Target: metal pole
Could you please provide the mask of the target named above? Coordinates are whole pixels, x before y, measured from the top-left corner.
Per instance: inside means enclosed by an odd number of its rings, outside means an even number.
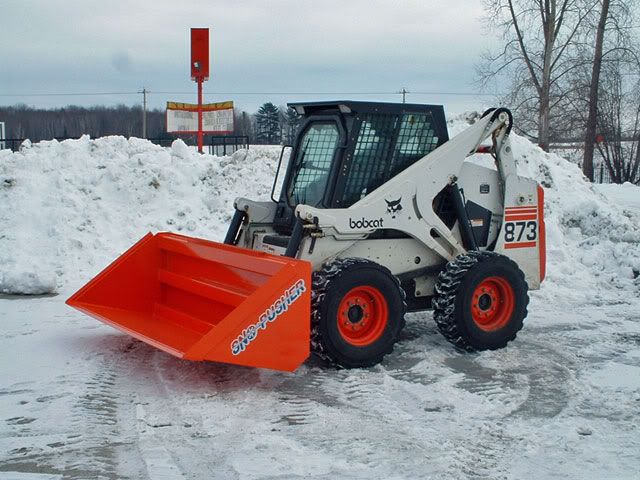
[[[406,101],[406,94],[409,93],[411,93],[404,87],[399,91],[398,91],[394,93],[401,94],[402,94],[402,103],[404,104]]]
[[[198,134],[197,138],[198,144],[198,149],[199,153],[203,154],[203,129],[202,100],[202,94],[203,96],[202,87],[203,81],[202,77],[197,78],[198,90]]]
[[[142,138],[145,139],[147,138],[146,118],[147,112],[147,92],[146,88],[143,87],[142,94],[143,92],[143,104],[142,125]]]

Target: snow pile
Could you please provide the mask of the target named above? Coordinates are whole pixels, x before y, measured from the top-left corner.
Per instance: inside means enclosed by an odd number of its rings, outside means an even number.
[[[63,287],[77,288],[149,231],[173,231],[215,240],[222,239],[233,211],[233,199],[239,195],[261,200],[269,197],[280,151],[279,147],[256,147],[224,157],[200,155],[178,139],[170,148],[162,148],[144,140],[107,137],[94,140],[84,137],[78,140],[52,141],[24,145],[20,152],[0,151],[0,292],[29,294],[54,292]],[[568,301],[582,299],[585,292],[604,292],[603,285],[613,288],[636,283],[633,273],[640,270],[640,223],[638,213],[622,209],[597,191],[585,180],[577,166],[554,154],[547,154],[522,137],[512,134],[515,157],[521,174],[535,178],[545,187],[548,258],[547,279],[544,290],[550,295],[563,295]],[[449,125],[452,135],[466,127],[465,118],[459,118]],[[640,188],[628,186],[628,195],[640,195]]]
[[[145,140],[113,136],[93,140],[86,136],[77,140],[49,141],[24,145],[20,152],[0,151],[0,293],[38,294],[54,292],[64,286],[79,287],[148,231],[172,231],[213,239],[222,238],[232,214],[234,198],[242,194],[254,198],[268,199],[280,148],[257,147],[224,157],[201,155],[177,139],[170,148],[159,147]]]

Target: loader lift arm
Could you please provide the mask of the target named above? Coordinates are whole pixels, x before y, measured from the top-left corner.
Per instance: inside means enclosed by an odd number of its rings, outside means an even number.
[[[491,137],[494,142],[496,159],[500,175],[500,181],[506,184],[506,176],[514,174],[515,167],[508,136],[510,128],[511,114],[507,109],[496,109],[488,112],[475,124],[406,169],[347,209],[321,209],[306,205],[297,205],[296,216],[307,223],[317,219],[318,228],[333,228],[340,234],[357,238],[379,229],[399,230],[405,232],[437,253],[444,259],[449,260],[468,250],[452,232],[433,209],[434,199],[447,186],[457,190],[457,181],[463,162],[467,156],[475,152],[485,139]],[[359,224],[349,221],[354,218],[375,219],[386,210],[385,200],[403,197],[405,206],[411,209],[411,214],[386,219],[372,227],[367,228],[366,223]]]

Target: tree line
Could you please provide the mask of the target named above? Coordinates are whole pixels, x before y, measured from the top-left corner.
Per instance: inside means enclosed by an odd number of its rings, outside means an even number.
[[[33,141],[47,140],[55,138],[72,138],[87,134],[94,138],[109,135],[142,136],[142,108],[138,106],[131,107],[124,105],[120,105],[112,107],[98,106],[91,107],[71,106],[54,109],[35,108],[23,105],[0,107],[0,121],[5,122],[6,137],[19,139],[28,138]],[[147,112],[147,131],[149,137],[160,137],[165,128],[165,119],[164,112],[154,110]]]
[[[88,107],[74,106],[52,109],[35,108],[24,105],[0,107],[0,122],[5,122],[6,138],[21,139],[27,138],[33,141],[48,140],[55,138],[76,138],[86,133],[94,138],[111,135],[117,135],[142,137],[143,114],[141,106],[118,105],[113,107],[99,106]],[[268,144],[291,143],[297,122],[297,116],[293,108],[279,107],[271,103],[264,103],[253,115],[245,111],[234,110],[234,135],[246,135],[252,144]],[[146,137],[152,139],[165,139],[169,141],[179,136],[166,133],[165,116],[164,110],[155,109],[146,111]],[[194,139],[186,138],[188,142]]]

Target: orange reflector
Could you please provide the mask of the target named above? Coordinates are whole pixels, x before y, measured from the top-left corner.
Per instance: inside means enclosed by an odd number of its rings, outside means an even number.
[[[244,249],[237,247],[170,233],[149,233],[71,297],[67,300],[67,304],[147,343],[178,357],[191,360],[207,360],[280,370],[293,371],[309,357],[311,264],[307,262]]]

